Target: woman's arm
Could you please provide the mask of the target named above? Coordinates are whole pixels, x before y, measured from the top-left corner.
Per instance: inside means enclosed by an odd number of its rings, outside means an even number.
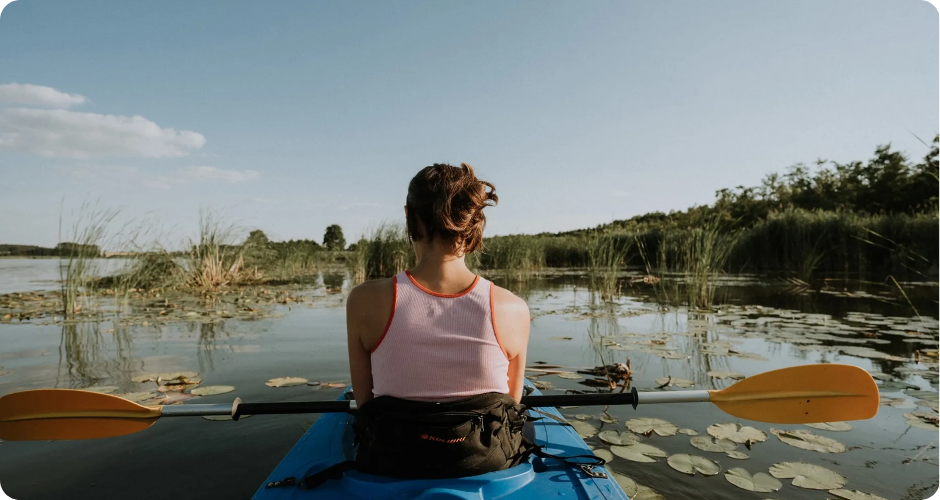
[[[363,346],[362,336],[368,329],[368,319],[363,310],[363,303],[367,297],[362,297],[369,294],[360,285],[349,292],[346,307],[348,355],[352,385],[357,406],[361,406],[373,398],[373,385],[371,369],[371,360],[370,351]]]
[[[508,376],[509,380],[509,393],[517,402],[521,401],[525,377],[526,355],[531,317],[526,302],[505,289],[494,286],[494,309],[497,337],[509,360]]]

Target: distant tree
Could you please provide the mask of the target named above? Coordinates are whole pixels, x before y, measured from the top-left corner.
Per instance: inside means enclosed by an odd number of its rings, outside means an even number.
[[[271,247],[271,243],[263,231],[258,230],[251,231],[243,244],[243,250],[245,259],[250,262],[265,261],[274,257],[277,253]]]
[[[323,240],[323,246],[328,250],[341,250],[345,249],[346,245],[345,239],[341,227],[335,223],[326,228]]]

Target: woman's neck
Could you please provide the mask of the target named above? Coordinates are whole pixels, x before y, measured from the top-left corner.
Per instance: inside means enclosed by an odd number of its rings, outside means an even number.
[[[439,285],[447,288],[464,285],[475,278],[475,274],[468,269],[463,255],[455,255],[452,249],[448,246],[442,245],[435,241],[430,244],[420,241],[415,243],[415,249],[418,262],[411,271],[412,275],[431,285]]]

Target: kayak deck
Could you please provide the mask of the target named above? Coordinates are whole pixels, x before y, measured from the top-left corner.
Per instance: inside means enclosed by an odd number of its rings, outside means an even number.
[[[297,486],[285,486],[267,489],[262,485],[252,498],[256,500],[370,499],[475,500],[507,498],[520,499],[557,498],[587,500],[629,500],[605,467],[595,467],[595,471],[608,473],[608,479],[590,477],[578,468],[552,459],[533,457],[513,468],[465,478],[406,480],[377,476],[354,471],[347,471],[341,479],[328,481],[306,492]],[[350,414],[343,413],[329,413],[321,416],[300,439],[269,476],[264,484],[293,476],[299,480],[308,475],[355,457]],[[547,453],[565,456],[591,454],[590,449],[570,426],[533,412],[531,417],[543,417],[539,420],[526,422],[525,434],[543,447]],[[564,420],[555,408],[540,408],[539,410]]]

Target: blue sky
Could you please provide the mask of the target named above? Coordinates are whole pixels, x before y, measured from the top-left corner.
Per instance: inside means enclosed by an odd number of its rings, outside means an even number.
[[[929,142],[938,131],[938,12],[922,0],[873,1],[845,0],[767,2],[741,1],[436,1],[128,2],[19,0],[5,7],[0,24],[0,242],[55,245],[61,214],[67,222],[85,201],[120,211],[118,222],[152,220],[170,240],[195,236],[200,209],[211,211],[244,229],[262,228],[272,239],[321,238],[326,225],[340,223],[350,241],[382,220],[401,221],[406,185],[416,171],[433,162],[471,163],[480,177],[496,184],[500,205],[488,210],[488,235],[583,228],[652,211],[667,211],[711,202],[718,188],[757,184],[766,173],[820,158],[842,161],[869,159],[877,145],[888,143],[918,159],[927,152],[913,134]]]

